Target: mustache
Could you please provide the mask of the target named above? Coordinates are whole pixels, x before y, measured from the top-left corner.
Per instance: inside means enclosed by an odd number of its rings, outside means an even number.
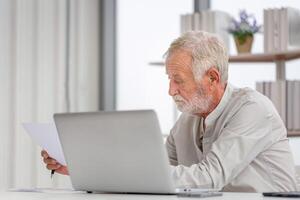
[[[182,96],[178,95],[174,95],[176,96],[173,96],[173,100],[176,101],[185,101],[185,100]]]

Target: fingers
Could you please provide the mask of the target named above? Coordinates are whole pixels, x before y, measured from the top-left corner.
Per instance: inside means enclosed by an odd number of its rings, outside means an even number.
[[[67,167],[62,165],[55,160],[56,159],[51,158],[47,152],[48,151],[42,150],[41,153],[42,158],[43,156],[43,161],[46,165],[46,168],[49,170],[55,170],[55,172],[66,175],[70,174],[68,172],[68,171]]]
[[[42,152],[41,150],[41,155],[43,158],[44,163],[47,164],[59,164],[56,160],[50,157],[48,153],[44,150]]]
[[[69,175],[67,167],[59,164],[49,164],[46,166],[48,170],[55,170],[55,172],[61,174],[65,175]]]
[[[41,152],[41,156],[44,158],[48,158],[49,156],[50,155],[46,152],[48,151],[42,150]]]
[[[54,168],[54,170],[59,168],[60,167],[62,166],[54,159],[50,157],[48,153],[44,150],[42,151],[41,152],[41,156],[43,157],[43,161],[46,165],[47,169],[53,170]]]
[[[45,164],[58,164],[56,160],[49,157],[48,158],[44,158],[43,160]]]
[[[62,167],[62,165],[58,164],[47,164],[46,168],[49,170],[55,170],[55,171]]]
[[[55,172],[65,175],[69,175],[69,174],[68,170],[66,166],[62,166],[54,171],[57,171]]]

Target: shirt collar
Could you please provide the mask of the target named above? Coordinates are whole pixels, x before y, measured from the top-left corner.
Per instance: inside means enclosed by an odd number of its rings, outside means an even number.
[[[213,124],[216,119],[220,116],[227,104],[232,94],[233,89],[234,87],[229,83],[228,82],[224,93],[221,99],[221,100],[215,109],[206,117],[205,122],[205,126],[208,127]]]

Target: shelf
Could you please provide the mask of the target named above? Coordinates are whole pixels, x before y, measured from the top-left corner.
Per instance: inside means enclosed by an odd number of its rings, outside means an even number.
[[[283,52],[265,53],[258,53],[250,54],[252,53],[245,54],[233,55],[229,56],[229,63],[253,63],[266,62],[270,63],[272,62],[276,64],[276,80],[285,80],[285,61],[287,61],[295,59],[300,58],[300,49],[296,49],[298,50],[292,50]],[[151,62],[150,65],[159,66],[165,66],[164,62]]]
[[[148,63],[151,65],[158,66],[164,66],[165,64],[165,63],[161,61],[162,62],[152,62]]]
[[[283,61],[287,61],[295,59],[300,58],[300,50],[294,50],[292,51],[281,52],[269,53],[263,53],[251,54],[247,54],[233,55],[229,57],[229,62],[233,63],[246,62],[270,62]]]
[[[283,61],[287,61],[295,59],[300,58],[300,50],[292,50],[294,51],[281,52],[271,53],[267,53],[245,54],[233,55],[229,56],[229,61],[230,63],[257,62],[270,62]],[[151,65],[160,66],[164,65],[164,62],[150,62],[149,64]]]
[[[287,136],[290,137],[299,137],[300,135],[300,130],[296,131],[287,131]]]

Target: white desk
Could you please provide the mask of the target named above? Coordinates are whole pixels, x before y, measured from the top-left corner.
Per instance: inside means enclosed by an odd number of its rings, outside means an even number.
[[[264,197],[259,193],[223,193],[223,196],[218,197],[198,198],[193,197],[189,198],[178,197],[174,195],[144,195],[122,194],[98,194],[76,193],[70,193],[66,192],[66,193],[61,192],[61,191],[57,193],[53,192],[49,193],[27,192],[14,192],[0,191],[0,200],[45,200],[43,199],[52,200],[167,200],[190,199],[190,200],[197,199],[202,199],[215,200],[213,199],[222,200],[263,200],[261,199],[270,200],[291,200],[291,198]]]

